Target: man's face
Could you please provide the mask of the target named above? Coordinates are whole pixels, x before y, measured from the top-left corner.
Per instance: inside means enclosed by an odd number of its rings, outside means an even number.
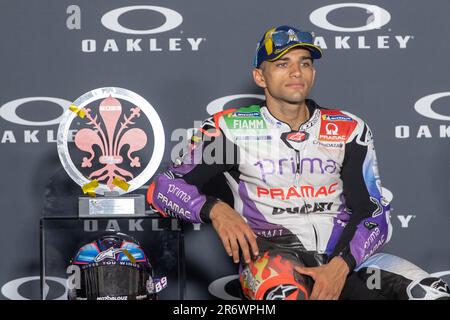
[[[301,103],[308,95],[314,83],[315,71],[313,66],[310,51],[300,48],[294,48],[290,50],[279,59],[273,62],[265,61],[261,64],[260,69],[254,69],[253,72],[254,79],[257,85],[265,89],[265,94],[274,99],[293,104]]]

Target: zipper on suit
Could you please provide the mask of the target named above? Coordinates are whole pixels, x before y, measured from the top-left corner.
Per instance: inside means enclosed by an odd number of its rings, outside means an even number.
[[[296,156],[296,169],[295,180],[295,184],[298,190],[300,190],[300,174],[301,176],[300,169],[300,152],[299,150],[295,150]],[[315,239],[315,243],[316,251],[318,251],[318,234],[316,229],[314,225],[309,216],[308,208],[306,203],[304,199],[302,199],[304,205],[306,217],[310,224],[313,230]]]
[[[295,180],[295,184],[298,189],[300,186],[300,151],[296,150],[295,149],[296,158],[295,156],[296,162],[296,167]]]

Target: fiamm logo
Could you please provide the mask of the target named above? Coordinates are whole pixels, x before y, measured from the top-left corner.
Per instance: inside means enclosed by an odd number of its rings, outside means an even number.
[[[106,30],[105,36],[109,39],[95,39],[93,38],[81,40],[81,51],[84,53],[93,53],[100,52],[104,53],[127,52],[153,52],[176,51],[199,51],[200,46],[206,39],[203,37],[182,37],[184,30],[178,30],[179,37],[174,37],[168,38],[160,36],[160,34],[174,30],[179,29],[183,22],[183,16],[178,12],[172,9],[158,6],[144,5],[136,5],[117,8],[104,13],[99,20],[100,23]],[[80,7],[76,5],[72,5],[67,8],[67,15],[66,25],[69,30],[78,30],[82,29],[82,11]],[[142,18],[142,14],[155,15],[155,13],[163,18],[163,23],[156,27],[150,27],[141,29],[137,29],[126,25],[123,21],[124,17],[134,17],[140,23],[150,25],[155,23],[153,19]],[[113,38],[109,37],[111,33],[112,30],[118,36]],[[133,37],[124,37],[124,35],[132,35]]]
[[[321,7],[313,11],[310,15],[310,21],[316,26],[325,30],[335,32],[340,34],[327,33],[327,36],[315,36],[315,44],[319,46],[323,49],[333,48],[334,49],[388,49],[396,48],[403,49],[407,48],[408,42],[415,37],[411,35],[391,35],[391,29],[386,27],[391,20],[391,14],[385,9],[376,5],[360,3],[342,3],[338,4],[334,4]],[[344,27],[330,21],[332,15],[345,13],[344,17],[340,21],[347,21],[350,23],[355,20],[352,14],[356,9],[364,10],[367,17],[364,25],[350,27]],[[410,21],[410,19],[405,17],[405,21]],[[363,34],[355,35],[355,33],[365,33]],[[375,30],[379,32],[371,32]],[[386,31],[390,32],[388,35]]]

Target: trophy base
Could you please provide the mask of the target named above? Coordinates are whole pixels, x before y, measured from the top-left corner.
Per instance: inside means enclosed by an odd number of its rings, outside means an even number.
[[[139,217],[148,216],[145,212],[145,200],[144,195],[134,194],[128,194],[120,196],[114,194],[112,195],[106,195],[103,197],[98,197],[94,198],[90,197],[79,197],[79,217],[118,217],[122,216],[127,217]]]

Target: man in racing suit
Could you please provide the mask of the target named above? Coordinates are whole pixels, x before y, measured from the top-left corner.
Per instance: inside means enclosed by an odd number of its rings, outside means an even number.
[[[240,269],[240,280],[245,297],[252,299],[433,299],[450,297],[448,286],[441,280],[433,277],[408,261],[391,255],[374,253],[388,241],[392,231],[389,220],[389,203],[383,198],[371,130],[365,122],[356,116],[343,110],[322,108],[312,100],[306,98],[314,82],[315,72],[313,61],[322,57],[321,49],[314,45],[312,34],[287,26],[267,30],[258,44],[254,62],[253,76],[257,85],[264,89],[266,100],[263,104],[219,112],[205,121],[202,126],[192,137],[188,150],[151,183],[147,196],[148,202],[164,216],[170,215],[195,223],[212,223],[229,255],[239,263],[239,248],[243,259]],[[234,197],[234,208],[214,196],[206,195],[204,189],[206,183],[218,174],[224,174]]]

